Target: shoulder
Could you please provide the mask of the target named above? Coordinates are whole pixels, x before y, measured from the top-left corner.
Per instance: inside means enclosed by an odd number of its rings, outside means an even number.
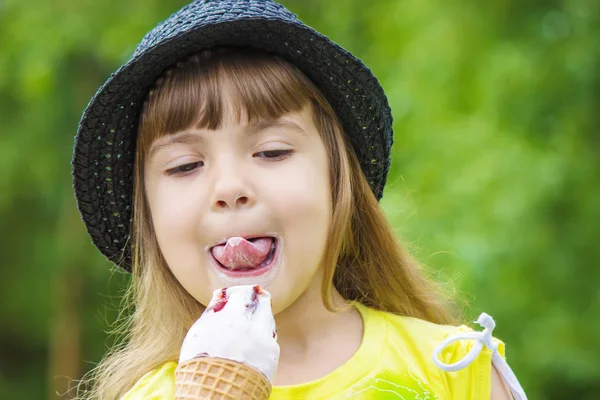
[[[437,379],[449,398],[472,398],[477,399],[490,398],[490,393],[496,395],[492,399],[503,400],[507,398],[500,395],[505,390],[502,380],[493,374],[492,361],[493,351],[484,346],[481,350],[475,348],[477,341],[472,336],[477,331],[465,325],[441,325],[415,318],[377,311],[373,311],[380,314],[386,322],[388,346],[409,359],[411,363],[420,367],[427,376]],[[461,362],[462,368],[450,372],[444,371],[438,367],[434,361],[434,353],[443,346],[443,350],[439,351],[438,362],[449,365]],[[492,339],[502,357],[506,355],[503,341],[494,337]],[[464,397],[464,393],[471,393],[471,397]],[[473,359],[467,362],[470,352]]]
[[[441,343],[451,338],[471,334],[477,331],[466,325],[442,325],[416,318],[378,311],[373,311],[381,314],[387,325],[389,340],[400,339],[404,342],[411,344],[423,351],[430,350],[429,355],[431,357],[435,349],[439,347]],[[454,362],[463,355],[470,351],[476,341],[471,339],[458,339],[448,344],[445,349],[440,355],[440,360],[446,363],[450,363]],[[498,347],[498,351],[504,358],[505,346],[503,342],[497,338],[493,337],[493,341]],[[491,350],[484,348],[482,352],[491,353]]]
[[[417,318],[405,316],[379,311],[373,311],[379,313],[384,320],[387,327],[388,335],[388,339],[392,341],[400,340],[405,346],[410,345],[422,352],[426,352],[430,356],[435,348],[448,338],[461,333],[470,332],[475,332],[471,328],[465,325],[453,326],[455,325],[443,325],[424,320]],[[456,343],[451,347],[455,350],[459,350],[460,345],[469,344],[461,341]]]
[[[507,385],[505,381],[504,381],[495,367],[492,368],[491,385],[491,400],[514,400]]]
[[[177,364],[175,361],[168,361],[155,368],[143,375],[125,395],[120,400],[124,400],[160,399],[165,400],[174,398],[174,375]]]

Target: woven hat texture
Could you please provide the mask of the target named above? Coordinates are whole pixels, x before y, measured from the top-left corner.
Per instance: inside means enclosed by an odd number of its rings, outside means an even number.
[[[296,65],[316,84],[333,107],[350,139],[364,172],[377,199],[381,199],[390,163],[390,152],[393,141],[392,118],[387,99],[377,79],[361,61],[329,39],[303,23],[282,5],[270,0],[199,0],[187,5],[159,24],[144,37],[131,58],[114,73],[95,94],[83,113],[76,136],[72,163],[74,188],[79,210],[93,242],[108,259],[126,270],[131,271],[130,226],[132,211],[133,169],[138,119],[147,93],[160,75],[179,60],[205,49],[218,46],[247,46],[276,54]]]

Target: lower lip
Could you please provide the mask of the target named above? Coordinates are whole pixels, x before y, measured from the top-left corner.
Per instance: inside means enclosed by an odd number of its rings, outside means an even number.
[[[243,270],[234,270],[226,268],[219,263],[213,256],[211,251],[209,249],[209,257],[217,269],[221,272],[230,277],[235,278],[257,277],[262,275],[270,271],[280,260],[281,249],[282,245],[282,241],[278,238],[274,238],[275,242],[275,251],[268,264],[253,269]]]

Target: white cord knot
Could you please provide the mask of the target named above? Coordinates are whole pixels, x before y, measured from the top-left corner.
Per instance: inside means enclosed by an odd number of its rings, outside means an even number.
[[[449,372],[456,371],[464,368],[471,364],[479,355],[484,346],[488,348],[492,351],[492,363],[507,383],[515,400],[528,400],[516,377],[505,360],[498,352],[498,344],[494,342],[492,333],[496,325],[494,319],[486,313],[482,313],[478,318],[476,323],[483,327],[483,331],[479,331],[462,332],[447,338],[436,348],[433,354],[433,361],[437,367],[444,371]],[[445,364],[439,360],[439,354],[452,343],[461,340],[476,340],[469,352],[460,360],[452,364]]]
[[[478,318],[476,322],[481,326],[491,331],[495,328],[496,324],[494,320],[491,316],[484,312],[478,317]]]

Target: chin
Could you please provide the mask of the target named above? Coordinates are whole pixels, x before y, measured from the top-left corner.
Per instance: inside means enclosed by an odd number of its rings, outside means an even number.
[[[276,315],[287,310],[300,300],[307,295],[310,288],[304,286],[300,292],[296,292],[297,288],[294,284],[296,280],[292,278],[292,282],[285,286],[280,284],[276,288],[270,287],[265,287],[265,289],[271,293],[273,314]],[[321,300],[320,287],[320,279],[317,293],[319,302]]]

